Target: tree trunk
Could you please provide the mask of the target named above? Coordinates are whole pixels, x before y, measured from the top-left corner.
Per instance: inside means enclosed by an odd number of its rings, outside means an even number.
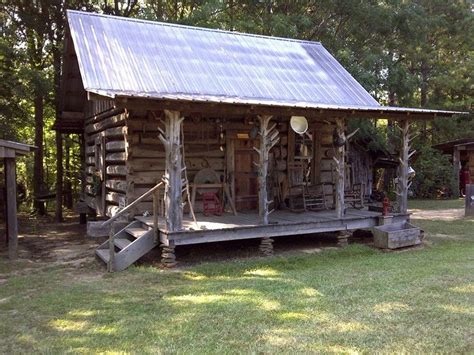
[[[56,25],[54,31],[52,26],[51,29],[48,33],[50,41],[53,45],[52,49],[54,73],[54,98],[55,116],[56,122],[60,122],[60,112],[61,110],[59,97],[60,97],[61,66],[62,58],[61,44],[64,31],[64,24],[65,20],[63,10],[64,12],[63,3],[61,2],[56,2],[53,11],[52,18]],[[56,159],[56,201],[55,218],[56,222],[61,222],[63,218],[62,208],[63,202],[63,139],[61,131],[56,131],[56,150],[57,154]]]
[[[426,60],[422,60],[420,68],[421,79],[420,92],[420,107],[422,108],[426,107],[428,100],[428,86],[429,68],[427,63]],[[422,120],[421,124],[422,126],[421,132],[421,136],[425,141],[428,137],[427,136],[427,120]]]
[[[4,163],[7,196],[6,200],[7,212],[7,220],[8,250],[8,254],[10,259],[17,259],[18,237],[17,212],[16,189],[16,163],[15,158],[5,158]]]
[[[34,170],[33,179],[34,201],[35,212],[39,215],[45,215],[46,211],[44,202],[37,201],[37,198],[45,191],[42,191],[44,183],[44,171],[43,160],[44,156],[43,141],[43,133],[44,129],[43,114],[44,114],[43,109],[44,102],[43,101],[43,97],[40,93],[36,93],[34,100],[35,133],[35,145],[37,148],[34,152]]]
[[[71,209],[73,208],[72,183],[71,162],[71,139],[69,135],[66,135],[65,140],[65,170],[64,193],[64,204],[66,208]]]
[[[57,151],[56,160],[56,198],[55,221],[58,222],[62,222],[63,220],[62,208],[63,190],[63,146],[62,141],[63,141],[61,132],[58,130],[56,130],[56,153]]]

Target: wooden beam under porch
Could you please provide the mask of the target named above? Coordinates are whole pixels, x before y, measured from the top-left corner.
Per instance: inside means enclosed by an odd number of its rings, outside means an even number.
[[[163,217],[159,220],[160,240],[163,244],[175,246],[213,242],[256,238],[286,236],[350,230],[371,228],[380,224],[380,213],[364,210],[348,209],[343,218],[337,218],[334,210],[317,212],[309,211],[299,213],[283,210],[276,210],[270,216],[268,225],[259,224],[259,217],[257,213],[240,213],[236,216],[232,214],[225,214],[221,216],[211,216],[197,215],[198,225],[193,222],[191,218],[185,216],[183,220],[183,231],[167,232]],[[153,216],[145,217],[137,216],[136,219],[153,228]],[[410,218],[408,214],[400,214],[393,217],[393,223],[406,221]]]

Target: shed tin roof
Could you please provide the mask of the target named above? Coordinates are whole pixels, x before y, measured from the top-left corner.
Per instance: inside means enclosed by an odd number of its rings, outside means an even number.
[[[68,10],[67,15],[69,27],[85,91],[112,98],[127,97],[252,105],[261,105],[302,108],[348,110],[394,114],[420,114],[452,116],[461,112],[381,106],[320,43],[187,26]]]
[[[109,97],[128,96],[174,99],[191,99],[222,102],[264,104],[280,103],[300,106],[316,104],[379,107],[377,102],[338,62],[320,43],[254,35],[141,20],[74,11],[68,11],[68,20],[85,90]]]

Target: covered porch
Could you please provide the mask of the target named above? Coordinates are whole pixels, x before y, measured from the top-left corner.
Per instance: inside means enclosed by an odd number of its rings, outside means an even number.
[[[317,211],[308,211],[297,213],[286,210],[276,210],[270,216],[267,224],[261,224],[258,213],[245,212],[234,215],[229,213],[219,216],[207,216],[200,214],[196,216],[197,222],[188,216],[184,217],[181,231],[170,231],[166,229],[165,221],[161,218],[158,223],[161,244],[175,246],[244,239],[262,238],[331,232],[346,231],[371,228],[385,223],[386,219],[381,213],[351,208],[346,210],[344,216],[338,217],[335,210]],[[136,220],[140,221],[150,229],[154,227],[154,216],[135,216]],[[408,221],[409,215],[400,213],[391,216],[390,221],[395,223]]]

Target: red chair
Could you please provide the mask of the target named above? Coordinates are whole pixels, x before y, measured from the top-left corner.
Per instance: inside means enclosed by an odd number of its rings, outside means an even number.
[[[218,197],[215,192],[205,192],[200,196],[202,197],[203,205],[203,212],[205,216],[208,216],[212,214],[220,216],[221,214],[222,216],[223,210],[222,205]]]

